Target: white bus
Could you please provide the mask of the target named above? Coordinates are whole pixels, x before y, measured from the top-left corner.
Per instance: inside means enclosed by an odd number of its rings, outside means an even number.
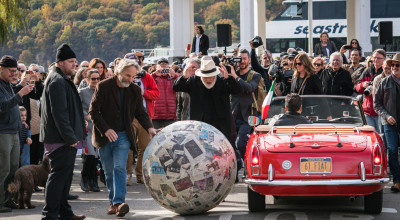
[[[306,51],[308,50],[308,0],[303,0],[302,14],[298,16],[297,2],[288,0],[283,3],[287,6],[274,19],[266,23],[266,48],[275,54],[285,51],[289,48],[301,48]],[[335,42],[338,49],[344,44],[348,44],[347,39],[346,0],[313,0],[313,39],[314,45],[320,41],[319,37],[322,32],[327,32],[331,40]],[[371,0],[371,16],[370,25],[371,41],[373,50],[379,48],[383,48],[384,45],[380,45],[378,41],[378,23],[381,21],[393,21],[393,43],[387,46],[387,51],[400,51],[400,0]]]

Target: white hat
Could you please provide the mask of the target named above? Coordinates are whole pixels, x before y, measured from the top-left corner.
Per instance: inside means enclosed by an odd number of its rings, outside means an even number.
[[[210,77],[217,76],[220,72],[216,67],[214,61],[212,60],[202,60],[200,69],[196,70],[195,75],[201,77]]]

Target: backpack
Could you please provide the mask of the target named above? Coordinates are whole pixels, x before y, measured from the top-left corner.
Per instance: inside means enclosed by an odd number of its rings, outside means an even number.
[[[257,110],[260,114],[262,110],[262,105],[264,100],[267,95],[266,91],[265,90],[265,83],[263,79],[261,78],[258,85],[257,91],[252,92],[253,101],[255,101],[252,104],[252,108]],[[252,70],[248,74],[246,82],[250,83],[253,78],[253,77],[256,72]]]

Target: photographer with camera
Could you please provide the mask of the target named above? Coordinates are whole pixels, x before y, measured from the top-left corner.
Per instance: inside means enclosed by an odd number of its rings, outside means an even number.
[[[169,64],[168,59],[164,58],[160,58],[157,62],[157,67],[156,71],[151,74],[154,79],[160,92],[160,96],[158,100],[156,100],[154,104],[155,108],[154,109],[154,113],[153,122],[154,128],[158,129],[169,125],[175,122],[177,118],[176,115],[176,103],[177,105],[176,94],[173,88],[173,84],[175,80],[178,76],[172,68],[169,68]]]
[[[288,65],[289,59],[289,54],[283,51],[280,55],[280,61],[278,61],[271,65],[268,72],[269,76],[272,80],[276,80],[276,84],[274,92],[275,92],[276,96],[285,96],[290,93],[291,89],[292,79],[294,73],[291,66]]]
[[[268,52],[266,51],[262,54],[261,59],[262,57],[262,62],[264,66],[261,66],[261,65],[257,59],[255,49],[263,44],[262,39],[258,36],[256,36],[256,37],[249,41],[249,42],[251,49],[250,55],[251,61],[251,66],[253,70],[261,74],[265,84],[265,90],[268,91],[272,83],[271,78],[270,80],[268,74],[270,63],[271,65],[270,57],[270,53],[268,57]]]
[[[261,79],[261,75],[254,71],[251,73],[250,65],[251,61],[249,52],[245,49],[241,49],[239,53],[242,61],[238,63],[239,69],[236,73],[232,71],[228,70],[228,72],[232,72],[231,76],[238,81],[243,90],[241,94],[232,95],[231,102],[232,113],[234,118],[238,135],[236,142],[236,145],[240,152],[243,158],[246,151],[246,147],[248,140],[248,135],[252,132],[252,128],[247,121],[249,116],[257,114],[257,110],[252,109],[253,99],[252,93],[257,91],[259,83]],[[248,80],[248,76],[251,74],[252,76],[251,80]]]
[[[373,52],[372,56],[372,60],[373,64],[369,68],[364,71],[360,77],[356,86],[356,91],[360,94],[364,94],[363,108],[367,124],[373,126],[378,133],[382,133],[380,129],[380,126],[378,122],[378,115],[375,111],[373,105],[373,97],[372,92],[373,82],[375,78],[383,72],[383,68],[382,68],[384,61],[386,58],[386,52],[382,49],[378,49]]]

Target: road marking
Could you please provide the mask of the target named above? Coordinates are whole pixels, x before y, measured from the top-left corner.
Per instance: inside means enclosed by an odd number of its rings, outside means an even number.
[[[265,220],[276,220],[278,219],[280,215],[286,214],[290,214],[294,216],[294,219],[299,220],[308,220],[308,216],[303,212],[287,211],[281,211],[279,212],[273,212],[268,214],[264,219]]]
[[[373,220],[374,218],[374,216],[365,214],[361,214],[357,213],[358,214],[352,213],[342,213],[334,212],[330,214],[330,219],[335,220],[360,220],[358,219],[367,220]]]
[[[398,211],[396,209],[392,208],[382,208],[382,212],[387,213],[398,213]]]

